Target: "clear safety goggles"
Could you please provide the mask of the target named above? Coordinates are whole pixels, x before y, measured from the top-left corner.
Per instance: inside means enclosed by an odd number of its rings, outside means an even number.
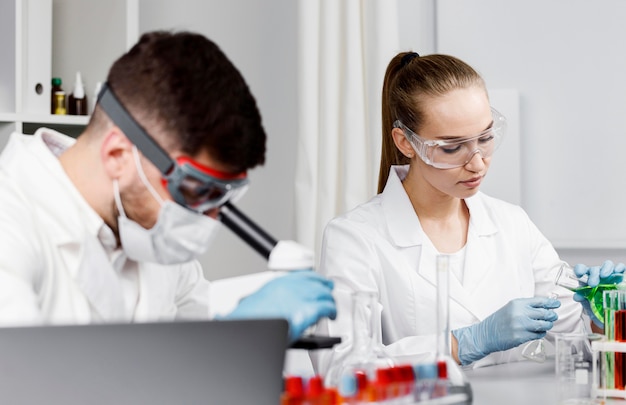
[[[149,160],[157,167],[162,174],[164,185],[170,193],[175,202],[198,213],[203,213],[210,209],[218,207],[230,200],[234,200],[241,197],[247,189],[248,181],[246,171],[236,174],[226,173],[210,168],[195,161],[189,157],[180,157],[175,160],[144,130],[119,101],[106,82],[98,95],[98,104],[142,153]]]
[[[405,135],[411,144],[414,150],[425,163],[433,167],[441,169],[447,169],[459,167],[466,165],[473,157],[476,153],[480,153],[482,158],[487,158],[491,156],[501,143],[506,129],[506,118],[493,108],[491,109],[493,120],[491,126],[487,129],[478,134],[473,136],[447,140],[426,140],[404,125],[399,119],[394,122],[394,127],[402,129]]]

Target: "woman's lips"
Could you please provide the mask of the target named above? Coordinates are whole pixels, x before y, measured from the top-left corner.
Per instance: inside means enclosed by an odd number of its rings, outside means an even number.
[[[482,176],[478,176],[480,177],[475,177],[464,181],[459,182],[469,188],[475,188],[479,186],[482,180]]]

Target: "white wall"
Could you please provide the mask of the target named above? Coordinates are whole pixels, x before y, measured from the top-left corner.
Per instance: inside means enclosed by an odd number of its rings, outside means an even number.
[[[626,78],[623,73],[626,67],[626,55],[621,50],[623,40],[626,36],[626,3],[618,0],[568,0],[509,2],[494,0],[438,0],[436,4],[436,44],[438,52],[452,54],[466,60],[482,73],[490,88],[516,89],[520,95],[521,149],[521,203],[535,222],[568,261],[594,263],[609,257],[623,262],[626,257],[626,213],[623,207],[626,196],[626,171],[622,162],[626,148]]]
[[[296,94],[297,52],[297,2],[292,0],[265,0],[261,1],[239,0],[140,0],[140,33],[157,29],[192,30],[203,34],[218,44],[243,74],[257,100],[268,136],[266,164],[250,172],[251,188],[237,205],[245,213],[277,239],[293,239],[294,184],[297,100]],[[208,279],[214,279],[252,273],[266,270],[266,262],[261,256],[242,242],[225,227],[215,242],[201,259]]]
[[[622,0],[568,0],[509,2],[494,0],[399,0],[400,50],[413,50],[423,54],[436,52],[453,54],[465,60],[478,69],[494,92],[511,91],[517,94],[519,140],[508,139],[519,146],[516,167],[503,168],[495,159],[488,191],[521,204],[567,261],[596,264],[607,258],[626,262],[626,214],[621,207],[626,198],[626,171],[621,163],[626,144],[626,54],[619,51],[626,34],[626,3]],[[268,135],[267,165],[251,172],[252,187],[238,206],[278,239],[293,239],[293,204],[297,99],[297,2],[292,0],[176,0],[140,0],[140,31],[175,28],[198,31],[217,42],[243,73],[258,101]],[[265,270],[265,261],[224,228],[219,240],[202,259],[208,279],[214,279]]]
[[[104,2],[88,2],[81,0],[53,0],[53,18],[52,65],[52,77],[58,77],[62,79],[62,87],[68,94],[74,90],[76,73],[80,70],[86,94],[90,107],[95,100],[94,94],[96,83],[105,81],[110,66],[126,49],[126,0],[108,0]],[[114,29],[110,29],[112,23],[116,24]],[[83,30],[75,28],[83,26]],[[101,34],[106,31],[106,35]]]

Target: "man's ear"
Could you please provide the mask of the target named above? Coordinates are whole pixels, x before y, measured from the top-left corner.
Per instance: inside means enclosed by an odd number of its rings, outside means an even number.
[[[121,177],[122,173],[126,172],[128,165],[134,166],[133,154],[132,151],[133,145],[121,130],[116,126],[112,126],[104,137],[100,146],[100,155],[105,172],[112,180]]]
[[[413,158],[415,156],[415,152],[413,148],[402,129],[398,128],[392,128],[392,137],[396,146],[400,151],[403,155],[409,158]]]

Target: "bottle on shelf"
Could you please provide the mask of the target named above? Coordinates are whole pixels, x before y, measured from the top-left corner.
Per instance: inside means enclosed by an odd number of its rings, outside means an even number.
[[[66,102],[66,98],[65,93],[64,91],[58,91],[56,92],[55,93],[55,107],[54,114],[59,115],[65,115],[67,114],[67,110],[65,106]]]
[[[77,72],[76,79],[73,92],[69,95],[68,102],[68,111],[70,115],[88,115],[87,97],[84,90],[84,86],[82,80],[80,72]]]
[[[54,77],[51,81],[52,86],[51,89],[51,101],[50,114],[65,114],[65,112],[57,112],[62,106],[62,110],[65,110],[65,94],[62,88],[62,79],[58,77]],[[56,93],[62,93],[62,97],[60,99]],[[60,100],[62,100],[63,105],[59,105]]]

